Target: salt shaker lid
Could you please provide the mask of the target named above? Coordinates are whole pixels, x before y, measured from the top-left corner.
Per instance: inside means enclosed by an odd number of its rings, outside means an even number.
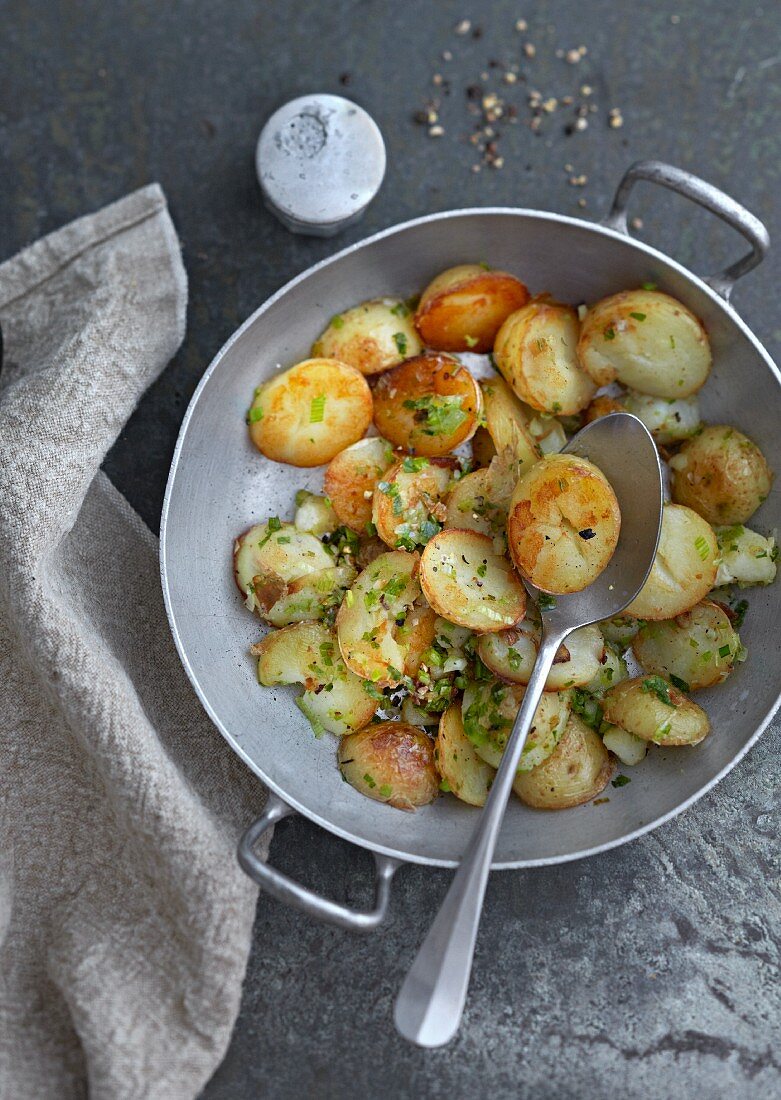
[[[379,128],[367,112],[351,101],[335,95],[314,94],[297,98],[284,105],[269,118],[260,134],[256,151],[256,169],[266,206],[291,231],[308,235],[329,236],[359,220],[379,189],[384,176],[386,161],[385,147]]]

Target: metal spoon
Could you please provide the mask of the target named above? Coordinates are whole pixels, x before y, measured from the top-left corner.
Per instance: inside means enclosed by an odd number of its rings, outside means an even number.
[[[425,1048],[444,1045],[457,1033],[466,998],[474,950],[490,866],[518,763],[545,683],[561,642],[575,629],[620,614],[642,588],[653,563],[661,529],[663,486],[661,465],[656,446],[642,422],[631,414],[619,412],[593,422],[575,436],[563,450],[590,459],[603,471],[617,495],[622,519],[619,541],[609,565],[591,585],[580,592],[557,597],[553,607],[541,607],[542,637],[535,665],[484,809],[447,895],[415,959],[398,995],[394,1015],[396,1027],[403,1037]],[[540,594],[534,586],[524,581],[531,597],[536,600]]]

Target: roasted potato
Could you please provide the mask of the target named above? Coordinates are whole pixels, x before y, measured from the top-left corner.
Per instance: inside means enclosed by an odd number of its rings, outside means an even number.
[[[363,533],[372,518],[373,497],[375,486],[394,461],[393,449],[388,441],[380,437],[370,437],[361,440],[344,449],[332,459],[324,475],[324,489],[340,522],[354,530]]]
[[[732,671],[735,661],[743,658],[744,650],[728,616],[720,606],[708,599],[671,620],[645,623],[631,644],[634,656],[645,671],[663,676],[684,691],[703,689],[722,682]]]
[[[333,317],[311,349],[312,358],[324,357],[336,359],[357,369],[365,376],[374,375],[398,364],[406,358],[420,354],[423,347],[414,324],[411,310],[401,299],[383,298],[366,301]]]
[[[294,524],[297,530],[312,534],[318,537],[334,531],[339,525],[339,520],[328,498],[303,490],[299,490],[295,497],[296,508]]]
[[[629,676],[628,669],[626,661],[616,647],[608,642],[605,647],[598,671],[590,681],[584,685],[584,689],[591,694],[600,696],[611,687]]]
[[[342,450],[363,436],[372,419],[372,395],[365,378],[355,368],[334,359],[318,358],[304,361],[275,377],[258,388],[247,416],[251,440],[266,458],[300,467],[312,467],[328,463]]]
[[[586,408],[597,388],[578,362],[576,354],[579,330],[577,312],[571,307],[538,297],[507,318],[496,337],[493,355],[499,370],[519,398],[538,411],[546,413],[570,415]]]
[[[550,810],[563,810],[591,801],[605,788],[615,768],[599,735],[575,715],[571,713],[562,736],[554,750],[543,763],[531,770],[517,775],[513,784],[513,791],[524,803],[537,809]]]
[[[620,512],[615,494],[602,472],[588,460],[569,454],[547,455],[519,479],[510,504],[507,532],[510,553],[518,570],[542,591],[554,594],[578,591],[590,584],[607,565],[617,544],[620,527]]]
[[[697,432],[701,423],[701,419],[698,400],[696,396],[681,399],[661,398],[629,390],[623,400],[625,409],[639,418],[659,444],[670,445],[689,438]]]
[[[438,619],[436,612],[420,597],[407,614],[403,624],[397,625],[396,639],[404,653],[404,661],[403,670],[405,675],[414,678],[418,673],[421,665],[435,638]]]
[[[670,461],[672,498],[675,502],[692,508],[711,524],[742,524],[751,517],[768,495],[772,482],[772,474],[760,449],[739,430],[724,425],[705,427],[698,435],[686,442]]]
[[[464,693],[462,704],[462,714],[465,732],[480,757],[494,768],[498,767],[526,689],[522,685],[504,684],[499,681],[469,682]],[[518,772],[529,771],[543,762],[554,750],[563,732],[570,714],[570,694],[566,692],[545,692],[536,710],[534,720],[522,752]]]
[[[455,482],[447,498],[447,508],[444,527],[472,530],[493,538],[503,535],[506,525],[507,511],[492,500],[493,483],[490,469],[481,468],[466,475]]]
[[[765,537],[741,525],[735,525],[728,527],[715,527],[720,555],[720,559],[715,583],[716,587],[734,583],[741,587],[771,584],[776,578],[778,550],[775,537]]]
[[[434,761],[434,743],[426,733],[410,724],[394,721],[386,721],[370,725],[341,739],[338,751],[339,768],[344,779],[358,791],[368,797],[400,809],[412,811],[433,801],[438,794],[440,780]]]
[[[616,646],[623,652],[627,647],[640,628],[640,621],[628,615],[624,615],[601,621],[599,625],[601,631],[608,642]]]
[[[541,633],[539,623],[526,618],[516,627],[497,633],[484,635],[479,639],[477,649],[480,659],[498,677],[510,683],[528,684],[536,659]],[[594,679],[600,670],[605,651],[604,639],[597,626],[582,627],[570,634],[560,648],[545,684],[545,691],[558,691],[577,686],[584,686]]]
[[[507,559],[494,552],[492,538],[471,530],[447,529],[432,538],[423,551],[420,568],[420,583],[427,600],[439,615],[457,624],[479,633],[497,631],[513,625],[523,618],[526,606],[526,595],[522,584]]]
[[[421,595],[417,576],[420,557],[403,551],[394,551],[380,555],[359,575],[352,588],[346,593],[336,618],[337,635],[342,656],[346,664],[353,672],[381,686],[398,683],[402,678],[409,645],[400,639],[398,619],[404,618]]]
[[[661,292],[653,290],[633,290],[619,293],[601,300],[588,310],[582,324],[577,349],[580,364],[599,387],[617,381],[634,390],[657,397],[677,399],[685,398],[699,390],[708,376],[712,360],[708,337],[700,321],[679,301]]]
[[[388,546],[412,551],[428,542],[440,529],[446,517],[446,507],[443,501],[448,492],[458,462],[451,458],[428,458],[417,456],[408,456],[393,464],[377,483],[374,489],[372,518],[379,536]]]
[[[528,422],[520,402],[503,378],[498,376],[481,382],[485,423],[497,453],[514,462],[515,477],[527,470],[540,458],[541,452],[528,427]]]
[[[424,342],[433,349],[444,351],[485,353],[492,349],[497,332],[506,318],[526,303],[529,297],[528,290],[520,280],[505,272],[489,269],[483,264],[465,264],[448,269],[436,277],[423,292],[415,316],[415,323]]]
[[[658,549],[649,577],[637,596],[626,609],[626,614],[643,619],[663,620],[673,618],[692,608],[703,599],[714,585],[717,571],[718,553],[716,537],[710,525],[693,510],[677,504],[665,504],[663,512],[662,525]]]
[[[618,726],[643,740],[666,746],[694,745],[703,740],[710,730],[710,724],[704,711],[673,685],[658,675],[636,677],[623,681],[606,693],[603,702],[605,722]]]
[[[369,685],[346,667],[340,655],[336,638],[332,631],[317,622],[301,622],[272,632],[250,650],[258,659],[257,674],[259,682],[265,686],[299,683],[306,687],[303,696],[296,701],[302,712],[309,720],[317,736],[325,730],[341,736],[365,726],[374,715],[378,703],[366,690]]]
[[[462,801],[474,806],[484,805],[496,772],[476,752],[464,729],[460,704],[451,704],[440,718],[435,746],[435,761],[442,779],[441,788],[451,792]]]
[[[605,416],[621,411],[626,411],[626,407],[624,403],[623,396],[619,397],[605,394],[599,394],[589,404],[584,413],[584,419],[586,423],[590,423]]]
[[[473,435],[478,425],[482,406],[481,392],[472,374],[452,356],[427,354],[410,359],[380,376],[374,386],[374,419],[378,431],[396,446],[420,455],[431,457],[446,455]]]
[[[611,752],[626,766],[634,766],[638,764],[646,757],[648,749],[648,742],[630,733],[618,726],[603,723],[602,737],[605,748]]]

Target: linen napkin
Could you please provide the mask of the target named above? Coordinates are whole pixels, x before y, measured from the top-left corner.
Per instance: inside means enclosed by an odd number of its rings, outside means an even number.
[[[237,1011],[249,946],[256,891],[235,862],[236,837],[262,805],[262,789],[210,725],[185,677],[169,634],[159,583],[156,540],[98,468],[142,393],[168,362],[183,339],[187,290],[179,246],[160,187],[152,185],[43,239],[0,267],[0,318],[6,346],[0,380],[0,1094],[11,1099],[194,1097],[223,1057]]]

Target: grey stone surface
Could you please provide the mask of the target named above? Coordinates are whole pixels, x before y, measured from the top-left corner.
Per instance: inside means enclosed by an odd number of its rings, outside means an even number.
[[[187,400],[209,360],[237,324],[286,279],[343,244],[415,214],[461,205],[527,205],[598,218],[626,164],[641,156],[659,156],[698,172],[742,199],[779,237],[778,191],[781,16],[778,6],[726,1],[640,4],[447,0],[434,4],[377,0],[185,2],[2,0],[0,54],[1,255],[153,178],[164,184],[182,239],[192,286],[188,338],[175,362],[143,401],[105,464],[112,478],[154,528],[157,524],[167,468]],[[450,1049],[426,1053],[404,1046],[392,1031],[391,999],[446,887],[448,874],[409,867],[398,874],[388,925],[366,939],[319,926],[261,896],[241,1016],[225,1061],[203,1095],[211,1100],[257,1097],[531,1096],[545,1098],[781,1097],[779,957],[779,732],[773,729],[717,789],[679,820],[622,850],[573,866],[493,876],[464,1027]],[[389,166],[384,188],[363,222],[333,242],[292,237],[262,209],[253,172],[253,146],[265,117],[284,100],[312,89],[351,95],[378,119],[389,149]],[[559,111],[536,137],[524,125],[503,128],[504,169],[472,173],[464,90],[492,60],[516,59],[523,39],[535,43],[538,55],[524,64],[530,87],[559,97],[589,82],[601,107],[585,133],[565,136]],[[273,860],[318,888],[358,904],[367,897],[370,859],[299,820],[279,826]],[[636,199],[644,236],[699,271],[718,267],[741,247],[730,231],[676,199],[642,189]],[[738,291],[737,306],[775,354],[781,343],[781,308],[776,294],[781,248]],[[444,138],[430,139],[410,118],[430,95],[436,70],[452,81],[443,112]],[[554,57],[554,48],[585,44],[589,52],[577,67]],[[453,26],[466,16],[483,30],[480,38],[454,36]],[[614,105],[623,109],[625,127],[610,131],[604,115]],[[572,173],[590,178],[582,190],[567,184]],[[530,22],[525,36],[512,31],[520,15]]]

